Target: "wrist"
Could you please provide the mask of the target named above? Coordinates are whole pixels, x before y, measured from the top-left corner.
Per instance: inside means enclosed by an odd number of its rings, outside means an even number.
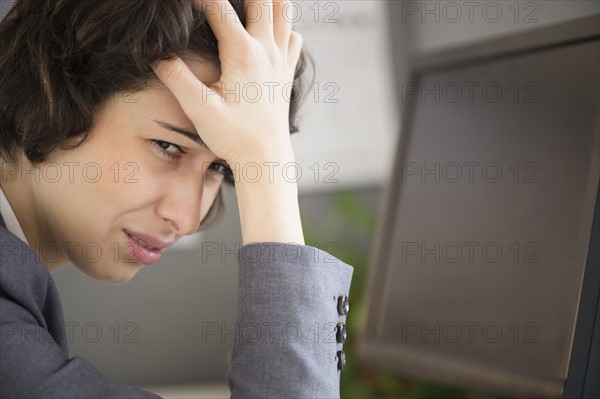
[[[270,183],[266,178],[258,181],[242,180],[236,184],[236,192],[242,231],[243,244],[258,242],[276,242],[304,244],[304,240],[298,201],[298,183],[277,179]]]
[[[295,162],[295,156],[289,135],[289,132],[285,132],[284,140],[270,141],[267,147],[260,145],[250,145],[243,149],[243,153],[231,160],[235,163],[245,164],[252,162]]]
[[[262,242],[278,242],[304,244],[304,240],[298,202],[298,187],[297,182],[301,174],[300,167],[296,162],[289,139],[278,144],[272,143],[268,150],[258,151],[247,150],[244,155],[233,162],[230,166],[233,172],[239,209],[243,243]]]
[[[299,164],[295,162],[294,154],[291,152],[282,152],[270,155],[264,153],[259,156],[249,157],[230,163],[236,187],[247,184],[254,186],[263,184],[267,185],[296,186],[302,172]]]

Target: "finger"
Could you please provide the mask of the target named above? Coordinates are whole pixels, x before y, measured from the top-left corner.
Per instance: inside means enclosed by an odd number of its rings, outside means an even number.
[[[234,42],[242,35],[247,35],[246,31],[241,23],[240,19],[232,5],[228,0],[195,0],[195,4],[206,14],[209,25],[220,43],[225,44]]]
[[[273,3],[274,25],[274,30],[275,42],[277,43],[278,47],[285,51],[287,50],[289,43],[290,39],[290,35],[292,31],[292,23],[291,19],[287,17],[286,13],[289,0],[274,0]]]
[[[246,0],[244,1],[246,16],[246,29],[250,35],[254,37],[273,41],[273,21],[274,17],[273,12],[273,0]]]
[[[156,62],[151,65],[156,75],[167,88],[171,91],[178,101],[183,110],[192,122],[196,122],[201,115],[211,114],[207,110],[207,108],[213,108],[218,104],[216,92],[197,79],[193,73],[181,58],[178,57],[172,60],[161,60]],[[199,107],[205,108],[199,112]]]
[[[304,39],[298,32],[292,31],[289,41],[288,58],[290,64],[295,68],[296,64],[298,63],[303,46]]]

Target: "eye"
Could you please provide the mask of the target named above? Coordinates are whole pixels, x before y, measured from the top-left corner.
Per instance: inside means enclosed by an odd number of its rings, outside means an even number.
[[[173,161],[177,161],[181,159],[183,154],[187,153],[181,149],[181,147],[169,142],[158,140],[152,140],[154,147],[158,149],[163,156]]]
[[[225,164],[218,162],[214,162],[210,164],[208,169],[210,173],[214,173],[222,175],[226,182],[231,183],[229,184],[234,184],[234,179],[233,172],[229,166]]]

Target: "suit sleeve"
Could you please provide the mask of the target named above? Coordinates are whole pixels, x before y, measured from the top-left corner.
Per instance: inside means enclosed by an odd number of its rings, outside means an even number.
[[[227,375],[232,398],[339,398],[341,344],[336,336],[340,323],[346,323],[345,311],[337,309],[340,299],[348,296],[353,268],[318,248],[302,245],[278,243],[257,243],[246,245],[239,250],[239,281],[238,318],[231,362]]]
[[[1,333],[0,356],[0,398],[131,398],[160,399],[157,395],[137,388],[123,385],[105,376],[90,363],[79,357],[69,358],[52,337],[47,330],[41,327],[33,315],[0,291],[0,315]]]

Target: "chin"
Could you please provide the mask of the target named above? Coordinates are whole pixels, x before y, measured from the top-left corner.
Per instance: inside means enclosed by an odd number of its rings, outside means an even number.
[[[98,264],[98,263],[91,265],[75,265],[78,269],[89,277],[102,282],[117,284],[123,284],[131,281],[144,266],[143,264],[137,263],[132,263],[120,262],[122,263]]]

